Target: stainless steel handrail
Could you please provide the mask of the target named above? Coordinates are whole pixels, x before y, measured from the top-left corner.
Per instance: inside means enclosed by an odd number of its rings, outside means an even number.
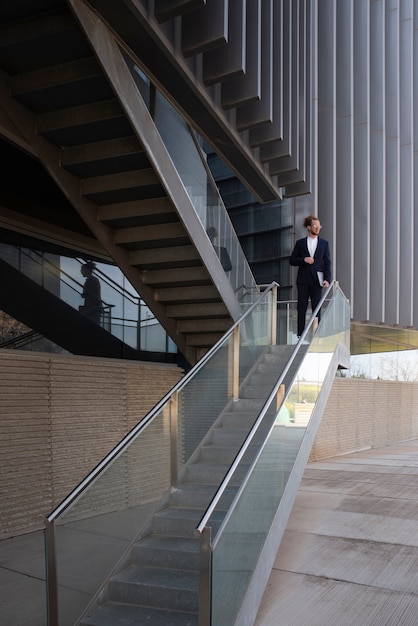
[[[78,499],[87,488],[99,477],[101,473],[119,457],[133,440],[150,424],[162,408],[169,400],[172,395],[180,391],[197,372],[200,371],[212,356],[225,341],[251,312],[257,307],[262,300],[266,298],[266,294],[280,285],[274,281],[259,297],[243,315],[233,325],[204,356],[155,406],[102,460],[56,508],[45,518],[48,524],[52,522],[60,516],[74,501]]]

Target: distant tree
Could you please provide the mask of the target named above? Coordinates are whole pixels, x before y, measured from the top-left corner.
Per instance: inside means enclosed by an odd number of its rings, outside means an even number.
[[[0,342],[4,342],[19,336],[24,333],[29,331],[30,328],[6,314],[4,311],[0,310]]]
[[[351,378],[366,379],[370,377],[367,373],[365,367],[365,363],[359,360],[351,359],[350,367],[348,375]]]
[[[415,350],[411,351],[402,351],[395,353],[389,353],[381,357],[380,362],[380,378],[387,380],[392,380],[410,382],[418,382],[418,351]]]

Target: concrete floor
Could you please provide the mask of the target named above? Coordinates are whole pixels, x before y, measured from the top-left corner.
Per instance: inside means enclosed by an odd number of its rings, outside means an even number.
[[[418,439],[396,445],[333,458],[307,466],[254,626],[405,626],[418,624]],[[6,626],[42,626],[46,624],[43,532],[37,532],[0,541],[0,624]],[[73,604],[70,595],[67,603]]]
[[[306,469],[254,626],[405,626],[418,624],[418,439],[397,445],[361,452],[309,464]]]

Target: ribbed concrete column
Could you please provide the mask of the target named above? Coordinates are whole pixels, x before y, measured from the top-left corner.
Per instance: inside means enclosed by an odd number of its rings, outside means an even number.
[[[352,303],[352,315],[354,319],[380,323],[418,326],[418,279],[416,270],[418,228],[416,224],[417,206],[414,177],[417,172],[418,111],[414,104],[418,95],[418,3],[413,0],[322,0],[317,3],[317,73],[318,112],[316,123],[317,148],[310,152],[319,169],[312,204],[324,225],[323,235],[330,240],[334,264],[334,274]]]
[[[370,189],[372,190],[370,198],[370,222],[372,226],[370,233],[370,247],[373,252],[369,258],[370,274],[373,278],[370,284],[370,306],[369,317],[373,320],[384,320],[385,280],[385,247],[382,242],[384,241],[386,206],[386,197],[384,187],[386,164],[384,144],[385,140],[385,47],[384,26],[385,0],[378,0],[370,5],[370,169]]]
[[[400,109],[400,222],[400,263],[399,286],[399,324],[404,325],[410,325],[413,317],[413,291],[411,287],[413,283],[414,265],[410,262],[414,257],[415,244],[412,226],[414,222],[414,191],[413,116],[414,112],[413,89],[414,80],[413,73],[413,22],[414,0],[402,0],[399,4],[400,17],[399,28],[399,66],[400,70],[399,81],[401,98],[399,103]]]
[[[414,6],[413,19],[413,31],[412,52],[413,76],[412,95],[414,103],[418,102],[418,11]],[[418,180],[418,107],[415,106],[413,112],[413,168],[414,180]],[[418,271],[414,271],[413,280],[413,326],[418,328]],[[417,185],[414,185],[413,206],[414,216],[418,215],[418,200]],[[418,219],[415,218],[412,230],[414,234],[414,241],[418,241]]]
[[[352,158],[354,147],[354,121],[353,80],[354,65],[353,48],[353,6],[351,2],[339,2],[338,7],[338,20],[336,25],[337,41],[337,48],[336,52],[338,65],[336,76],[337,90],[336,102],[337,106],[336,116],[336,187],[337,193],[336,197],[335,224],[334,234],[335,240],[336,261],[334,265],[334,276],[344,280],[343,290],[353,292],[354,280],[352,263],[354,247],[354,163]],[[324,237],[328,237],[328,224],[324,223]]]
[[[354,133],[353,167],[354,175],[354,236],[353,259],[353,301],[356,305],[356,319],[369,319],[370,301],[370,227],[370,79],[370,67],[369,60],[370,38],[369,2],[353,2],[353,69]],[[338,14],[339,21],[344,19],[344,14]],[[339,8],[344,3],[339,2]]]

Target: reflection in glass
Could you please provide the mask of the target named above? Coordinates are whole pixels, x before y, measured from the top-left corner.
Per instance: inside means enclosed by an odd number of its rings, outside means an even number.
[[[418,382],[418,332],[410,329],[376,326],[365,324],[353,323],[351,331],[351,355],[350,369],[342,372],[342,376],[350,378],[356,378],[410,382]]]

